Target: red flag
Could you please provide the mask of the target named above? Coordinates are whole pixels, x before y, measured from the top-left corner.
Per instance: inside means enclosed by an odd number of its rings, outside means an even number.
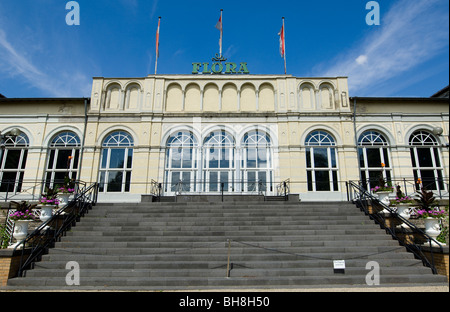
[[[159,39],[160,27],[161,17],[159,17],[158,26],[156,36],[156,52],[155,69],[155,75],[157,74],[157,70],[159,54]]]
[[[279,33],[278,34],[280,37],[280,53],[281,57],[284,57],[285,55],[285,38],[284,27],[284,23]]]
[[[223,29],[222,18],[222,13],[221,15],[218,22],[215,27],[217,29],[221,31],[222,33]]]
[[[159,58],[159,39],[160,29],[160,25],[161,17],[159,17],[158,26],[156,36],[156,57]]]
[[[287,71],[286,68],[286,62],[285,37],[285,28],[284,17],[282,18],[283,24],[282,22],[282,27],[278,35],[280,36],[280,51],[281,57],[285,58],[284,59],[284,67],[285,75]]]

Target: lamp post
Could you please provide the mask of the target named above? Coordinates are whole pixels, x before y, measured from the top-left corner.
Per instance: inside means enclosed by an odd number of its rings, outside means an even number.
[[[434,127],[432,131],[434,135],[439,136],[446,136],[443,133],[444,131],[442,127]],[[449,145],[449,136],[448,134],[446,135],[448,139],[447,142],[447,144],[445,145],[448,149]]]

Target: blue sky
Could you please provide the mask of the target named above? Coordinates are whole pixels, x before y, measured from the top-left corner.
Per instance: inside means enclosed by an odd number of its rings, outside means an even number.
[[[212,57],[219,52],[219,32],[215,27],[222,8],[224,28],[223,55],[231,62],[247,62],[251,74],[284,74],[283,60],[280,56],[278,34],[285,16],[286,37],[287,73],[296,77],[349,76],[350,96],[389,96],[428,97],[449,84],[449,0],[380,0],[380,26],[366,24],[366,15],[371,11],[366,9],[367,0],[277,1],[158,0],[78,0],[80,7],[80,26],[66,25],[66,0],[0,0],[0,92],[8,97],[89,97],[92,77],[144,77],[154,73],[155,55],[155,41],[158,16],[162,16],[160,38],[160,56],[158,60],[158,74],[191,74],[193,62],[210,62]]]

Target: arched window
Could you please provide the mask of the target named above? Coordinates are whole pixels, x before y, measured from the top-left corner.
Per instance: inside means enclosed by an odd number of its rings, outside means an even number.
[[[273,172],[272,149],[271,139],[264,131],[254,130],[245,134],[243,138],[241,161],[241,176],[243,191],[246,192],[252,192],[257,191],[262,192],[267,190],[267,186],[273,184]]]
[[[132,137],[128,133],[121,131],[110,133],[104,140],[102,146],[100,171],[99,172],[99,192],[129,192],[131,184],[131,177],[133,157],[133,150],[134,142]]]
[[[210,133],[204,141],[203,155],[204,155],[203,173],[204,189],[205,192],[218,192],[222,190],[223,185],[223,192],[233,191],[235,186],[235,161],[234,163],[235,155],[235,142],[233,137],[223,130],[219,130]]]
[[[328,133],[324,131],[314,131],[308,135],[305,141],[306,149],[306,161],[307,175],[308,191],[339,191],[337,156],[336,144],[334,138]]]
[[[190,191],[195,192],[197,189],[196,181],[197,183],[198,157],[198,144],[192,132],[186,131],[180,131],[173,134],[168,138],[166,146],[165,179],[165,186],[164,191],[173,193],[190,192]]]
[[[439,152],[439,143],[433,135],[427,131],[419,130],[412,134],[409,140],[411,158],[414,178],[416,182],[420,179],[422,186],[429,190],[445,190],[445,186],[443,180],[443,168]],[[416,189],[420,188],[419,182]]]
[[[392,170],[390,158],[389,144],[385,137],[380,133],[376,131],[366,131],[358,138],[358,153],[361,171],[360,172],[362,184],[367,190],[379,185],[380,177],[382,177],[384,181],[390,181],[392,178]]]
[[[54,188],[59,184],[65,183],[64,182],[65,177],[76,180],[78,176],[79,159],[81,143],[80,139],[74,132],[66,131],[58,134],[52,139],[49,145],[49,150],[45,175],[45,183],[46,187]]]
[[[6,134],[5,138],[0,143],[0,192],[20,192],[22,187],[26,162],[28,153],[29,140],[27,136],[23,133],[15,137]]]

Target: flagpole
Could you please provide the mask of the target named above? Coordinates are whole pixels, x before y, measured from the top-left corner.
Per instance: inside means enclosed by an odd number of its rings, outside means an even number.
[[[159,39],[160,27],[161,17],[159,17],[158,24],[157,32],[156,37],[156,52],[155,69],[155,75],[157,74],[157,70],[159,54]]]
[[[287,74],[286,65],[286,53],[285,40],[286,36],[285,25],[285,19],[286,18],[282,17],[283,25],[283,43],[284,59],[284,65],[285,75]]]
[[[221,22],[220,39],[220,57],[222,57],[222,52],[223,36],[223,9],[221,9],[221,13],[220,18]]]

